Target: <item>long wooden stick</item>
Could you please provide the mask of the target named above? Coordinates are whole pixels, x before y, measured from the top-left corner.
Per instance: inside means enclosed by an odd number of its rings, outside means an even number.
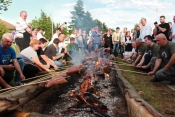
[[[33,85],[41,84],[42,83],[46,83],[48,81],[46,80],[44,81],[43,81],[32,83],[27,84],[23,85],[10,88],[8,88],[8,92],[16,90],[17,89],[18,89],[22,87]],[[7,92],[2,92],[4,93],[0,93],[2,94],[7,93]],[[67,78],[66,76],[65,78]],[[57,79],[59,79],[58,77]],[[70,77],[70,76],[69,75],[69,77]]]
[[[29,78],[25,80],[21,81],[24,82],[30,80],[36,79],[44,76],[44,77],[47,76],[51,76],[52,74],[61,73],[66,73],[65,69],[64,71],[59,72],[51,73],[46,74],[37,76],[35,77]]]
[[[138,74],[147,75],[149,75],[147,73],[139,72],[134,71],[130,70],[119,69],[117,68],[113,68],[111,69],[117,70],[129,72]]]

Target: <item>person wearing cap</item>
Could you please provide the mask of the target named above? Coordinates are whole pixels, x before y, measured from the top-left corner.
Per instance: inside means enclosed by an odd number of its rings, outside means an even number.
[[[78,50],[78,46],[79,45],[75,44],[75,38],[74,37],[70,37],[70,43],[66,46],[67,50],[67,54],[71,59],[77,55]]]
[[[43,30],[40,26],[38,29],[37,38],[38,41],[40,38],[45,38],[43,35]]]
[[[95,48],[99,48],[100,44],[101,36],[101,32],[99,31],[97,26],[96,25],[95,30],[92,34],[93,44],[94,49]]]
[[[30,41],[30,37],[32,33],[31,26],[26,22],[27,16],[27,12],[25,11],[21,11],[20,14],[20,16],[17,22],[16,23],[16,28],[15,41],[18,46],[19,46],[20,50],[21,51],[29,46]]]
[[[57,38],[58,38],[59,34],[63,32],[62,31],[61,28],[57,28],[55,33],[50,41],[48,45],[51,45],[52,44],[54,39]]]
[[[157,57],[157,55],[159,47],[155,42],[154,44],[152,37],[150,35],[146,35],[144,39],[145,39],[145,44],[147,45],[147,49],[145,53],[142,58],[142,59],[138,65],[135,67],[140,68],[144,70],[150,70],[151,68],[150,69],[151,65],[150,66],[151,63],[150,62],[153,57]]]

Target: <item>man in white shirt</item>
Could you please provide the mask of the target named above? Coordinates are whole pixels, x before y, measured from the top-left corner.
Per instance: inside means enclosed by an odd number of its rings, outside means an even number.
[[[43,35],[43,30],[40,26],[38,29],[37,37],[37,41],[38,40],[42,38],[46,39],[45,38]]]
[[[142,18],[141,20],[142,28],[140,32],[140,37],[138,37],[142,39],[142,42],[145,42],[144,37],[148,35],[151,35],[152,31],[151,25],[149,24],[147,24],[147,22],[146,18]]]
[[[62,34],[62,32],[61,28],[58,28],[57,27],[56,32],[53,36],[51,40],[48,45],[52,44],[54,39],[59,37],[58,36],[61,32]]]
[[[21,11],[20,14],[20,16],[17,22],[16,23],[16,30],[15,39],[16,37],[15,41],[18,46],[19,46],[20,50],[21,51],[29,46],[30,40],[30,36],[32,32],[31,30],[31,26],[26,22],[27,16],[27,12],[25,11]]]
[[[170,39],[172,39],[172,42],[175,42],[175,15],[173,18],[174,23],[171,30],[171,34]]]

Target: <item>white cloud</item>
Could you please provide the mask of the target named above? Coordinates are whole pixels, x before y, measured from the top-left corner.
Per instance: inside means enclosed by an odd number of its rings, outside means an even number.
[[[172,11],[175,6],[175,4],[173,4],[173,1],[167,0],[164,1],[160,0],[121,0],[99,0],[90,0],[97,3],[98,4],[106,4],[106,7],[102,8],[95,8],[90,10],[91,14],[92,14],[93,18],[101,20],[101,21],[106,23],[108,27],[114,28],[118,26],[122,27],[120,28],[128,27],[129,29],[133,28],[135,23],[138,23],[141,18],[143,17],[147,18],[149,24],[153,25],[153,22],[158,21],[160,15],[165,15],[167,18],[167,22],[172,21],[172,18],[174,14],[172,14]],[[156,13],[156,9],[158,9],[158,10]]]

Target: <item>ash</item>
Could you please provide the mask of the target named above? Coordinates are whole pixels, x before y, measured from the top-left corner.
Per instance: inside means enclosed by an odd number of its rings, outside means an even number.
[[[94,97],[98,99],[101,103],[107,107],[107,109],[106,113],[102,113],[97,110],[93,110],[93,107],[86,106],[88,105],[86,104],[82,104],[80,107],[77,103],[70,95],[72,92],[73,91],[75,92],[81,90],[80,87],[81,83],[84,82],[83,76],[78,79],[78,82],[71,86],[66,94],[63,94],[59,96],[57,104],[53,106],[52,111],[52,115],[56,115],[62,117],[104,117],[123,117],[127,116],[127,111],[124,98],[121,95],[117,86],[117,84],[115,74],[116,74],[115,71],[111,71],[109,77],[102,78],[104,79],[99,78],[98,82],[95,83],[94,88],[96,88],[98,91],[98,97],[96,94],[92,94]]]

